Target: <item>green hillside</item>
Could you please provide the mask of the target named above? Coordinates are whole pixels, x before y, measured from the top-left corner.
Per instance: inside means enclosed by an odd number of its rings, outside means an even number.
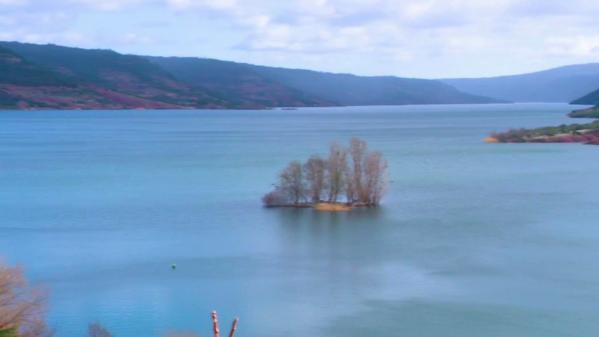
[[[599,89],[597,89],[587,94],[572,101],[571,104],[591,105],[595,105],[599,104]]]
[[[53,85],[63,85],[72,86],[76,84],[75,81],[43,67],[27,61],[21,56],[9,49],[0,46],[0,83],[8,83],[16,85],[36,86]]]
[[[229,104],[205,92],[193,89],[188,85],[177,81],[171,74],[142,57],[131,55],[124,55],[108,50],[94,50],[65,47],[53,45],[40,45],[9,42],[0,45],[10,49],[33,63],[43,66],[94,89],[100,88],[104,95],[115,96],[110,98],[121,101],[127,105],[135,105],[140,104],[139,100],[154,101],[156,106],[160,108],[201,107],[227,107]],[[121,95],[131,96],[131,102]],[[116,95],[104,91],[114,91]]]
[[[36,64],[30,62],[11,50],[0,46],[0,108],[68,108],[79,107],[81,103],[86,104],[91,101],[100,106],[103,99],[100,95],[81,86],[78,80]]]

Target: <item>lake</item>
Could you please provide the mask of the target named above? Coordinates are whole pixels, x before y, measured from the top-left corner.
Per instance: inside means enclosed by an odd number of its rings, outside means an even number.
[[[238,337],[355,337],[368,336],[458,337],[597,336],[599,329],[599,178],[599,147],[574,144],[485,144],[481,140],[492,131],[575,122],[564,115],[574,107],[564,104],[465,105],[310,108],[288,111],[0,111],[0,254],[7,263],[23,265],[30,280],[45,287],[50,294],[49,319],[57,337],[85,336],[88,322],[101,322],[117,337],[160,337],[171,331],[194,331],[205,337],[210,335],[209,311],[217,309],[225,331],[235,315],[240,317]],[[314,153],[326,153],[330,141],[346,142],[356,135],[388,157],[391,186],[381,208],[342,213],[321,213],[308,209],[264,209],[260,197],[271,188],[278,173],[291,159],[304,159]]]

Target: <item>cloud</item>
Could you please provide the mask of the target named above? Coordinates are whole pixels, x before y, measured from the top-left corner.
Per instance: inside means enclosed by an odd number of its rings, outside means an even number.
[[[595,0],[507,0],[193,0],[0,0],[0,38],[76,44],[155,54],[211,56],[249,62],[369,74],[391,73],[428,76],[440,76],[478,74],[492,74],[505,71],[509,64],[514,70],[599,59],[598,41],[599,29],[599,3]]]
[[[22,6],[28,3],[28,1],[26,0],[0,0],[0,6]]]
[[[555,38],[550,38],[546,39],[547,47],[548,52],[552,55],[557,56],[580,57],[595,56],[599,55],[599,34],[595,35],[582,35],[565,38],[561,37]]]
[[[199,8],[202,8],[216,10],[228,10],[235,9],[240,4],[235,0],[166,0],[166,4],[172,8],[180,10]]]
[[[145,3],[148,3],[148,1],[140,0],[70,0],[71,3],[77,5],[84,5],[90,7],[94,9],[105,11],[114,11],[123,9],[129,7],[133,5],[137,5]]]

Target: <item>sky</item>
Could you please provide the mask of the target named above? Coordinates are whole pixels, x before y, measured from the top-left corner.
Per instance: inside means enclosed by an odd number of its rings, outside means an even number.
[[[242,0],[0,0],[0,40],[56,44],[89,48],[111,49],[124,53],[169,56],[197,56],[266,65],[368,75],[390,75],[425,78],[476,77],[523,73],[569,64],[599,62],[599,0]]]

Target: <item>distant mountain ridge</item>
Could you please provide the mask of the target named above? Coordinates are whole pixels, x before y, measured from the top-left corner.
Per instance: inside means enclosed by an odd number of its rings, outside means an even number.
[[[594,90],[599,88],[599,63],[589,63],[591,64],[570,65],[532,73],[517,75],[481,78],[464,78],[442,79],[444,83],[451,85],[461,91],[515,102],[570,102]]]
[[[178,79],[194,86],[208,90],[220,97],[228,98],[234,92],[237,98],[249,95],[254,99],[261,100],[265,90],[257,90],[253,88],[263,88],[280,99],[294,97],[302,105],[384,105],[429,104],[480,103],[500,102],[498,100],[460,92],[451,86],[435,80],[413,79],[388,76],[375,76],[371,77],[321,72],[308,70],[281,68],[262,66],[209,59],[170,57],[147,57],[150,61],[159,65],[171,73]],[[241,86],[231,86],[231,83],[241,83]]]
[[[138,108],[157,109],[206,108],[255,108],[348,105],[487,103],[498,102],[494,99],[465,93],[439,81],[390,77],[368,77],[293,69],[277,68],[199,58],[155,57],[120,54],[111,50],[75,48],[52,45],[42,45],[14,42],[0,42],[0,108],[11,109],[49,108],[56,109],[134,109]]]

